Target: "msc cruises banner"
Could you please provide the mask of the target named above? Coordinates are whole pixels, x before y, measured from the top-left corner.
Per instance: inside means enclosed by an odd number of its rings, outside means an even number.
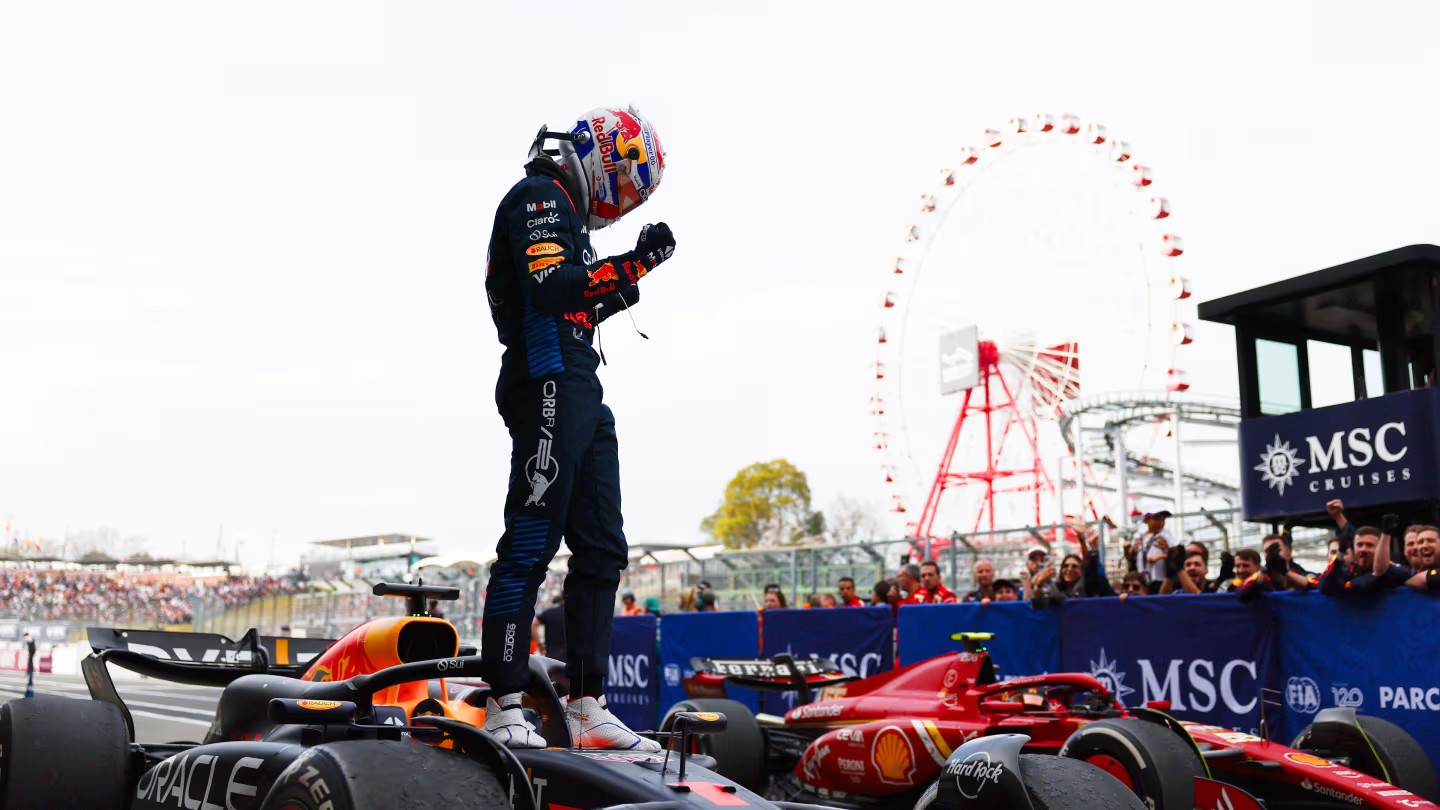
[[[1290,593],[1272,596],[1282,630],[1278,639],[1281,668],[1284,673],[1284,708],[1291,734],[1310,723],[1321,708],[1353,707],[1358,713],[1391,721],[1410,733],[1433,758],[1440,749],[1440,679],[1435,662],[1440,661],[1440,636],[1434,631],[1440,616],[1440,598],[1403,588],[1382,594],[1327,597],[1311,593]]]
[[[1070,599],[1061,604],[1060,658],[1062,671],[1088,672],[1104,683],[1125,706],[1142,706],[1148,701],[1170,701],[1172,714],[1180,719],[1205,722],[1255,733],[1259,725],[1261,687],[1278,688],[1280,679],[1275,657],[1275,612],[1269,598],[1242,605],[1236,596],[1226,594],[1172,595],[1123,599],[1110,598]],[[1311,625],[1309,630],[1289,629],[1287,635],[1308,631],[1337,643],[1327,628]],[[1273,724],[1281,712],[1271,709],[1266,714]]]
[[[1349,508],[1434,497],[1440,489],[1440,445],[1437,441],[1440,391],[1428,388],[1289,414],[1241,421],[1239,428],[1243,513],[1248,521],[1324,511],[1325,502],[1340,497]]]
[[[912,664],[940,655],[961,651],[961,642],[952,640],[951,635],[962,631],[994,633],[994,638],[984,645],[990,652],[999,674],[1004,678],[1060,671],[1060,629],[1056,609],[1034,610],[1029,601],[993,603],[983,607],[977,603],[904,606],[898,612],[899,659],[902,665]]]
[[[892,609],[886,605],[859,608],[766,610],[762,615],[762,655],[767,658],[784,652],[799,657],[817,656],[830,660],[848,674],[868,677],[893,668],[894,662],[893,648],[894,630]],[[762,709],[770,713],[783,714],[796,705],[796,692],[778,692],[762,694]]]
[[[617,717],[633,729],[656,728],[659,679],[657,630],[658,618],[653,615],[614,617],[609,666],[605,689],[608,706]]]
[[[660,657],[661,679],[658,708],[661,716],[675,703],[687,699],[682,680],[694,676],[691,659],[697,657],[727,658],[756,658],[759,654],[759,620],[756,611],[736,611],[684,613],[671,613],[663,615],[660,632]],[[727,696],[747,705],[752,711],[759,712],[759,696],[755,690],[727,687]]]

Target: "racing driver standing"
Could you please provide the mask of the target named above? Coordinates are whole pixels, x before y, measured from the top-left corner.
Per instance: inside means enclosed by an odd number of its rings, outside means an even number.
[[[615,596],[628,551],[623,531],[615,422],[596,373],[602,358],[593,346],[598,325],[608,317],[639,302],[638,282],[674,253],[675,240],[665,223],[643,226],[633,251],[607,258],[595,257],[588,232],[610,225],[647,200],[658,187],[665,164],[664,151],[651,124],[633,109],[598,108],[585,114],[569,132],[540,131],[532,145],[524,176],[502,199],[494,219],[485,284],[491,312],[504,348],[495,396],[513,443],[504,525],[484,604],[481,652],[491,693],[484,730],[509,747],[538,748],[547,745],[521,714],[521,692],[529,677],[528,653],[536,592],[563,537],[572,553],[563,589],[570,693],[566,714],[573,742],[580,747],[659,751],[661,746],[632,732],[608,710],[601,690],[607,670]]]

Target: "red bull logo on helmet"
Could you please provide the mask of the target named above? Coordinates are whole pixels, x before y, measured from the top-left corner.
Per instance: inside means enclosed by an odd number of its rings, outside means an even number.
[[[592,210],[596,216],[613,221],[646,200],[655,186],[652,165],[658,169],[664,168],[663,151],[652,130],[637,115],[625,110],[605,109],[603,115],[591,115],[589,124],[594,136],[594,148],[599,150],[600,171],[590,178],[592,185]],[[590,154],[590,149],[583,149],[581,155]]]

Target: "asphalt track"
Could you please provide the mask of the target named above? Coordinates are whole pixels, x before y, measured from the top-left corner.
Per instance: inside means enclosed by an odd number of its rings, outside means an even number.
[[[137,739],[142,742],[198,741],[203,737],[213,717],[220,692],[219,688],[176,684],[144,678],[115,677],[117,689],[131,711],[135,723]],[[35,689],[38,694],[89,699],[89,692],[80,676],[54,675],[36,673]],[[23,696],[27,676],[22,672],[0,671],[0,702]]]

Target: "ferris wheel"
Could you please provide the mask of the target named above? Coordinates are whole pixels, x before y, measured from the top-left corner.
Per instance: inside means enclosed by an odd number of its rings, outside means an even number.
[[[1133,160],[1129,144],[1113,139],[1103,126],[1068,115],[1013,118],[1004,129],[987,130],[981,144],[960,149],[957,163],[924,195],[893,264],[887,267],[882,321],[877,332],[871,411],[877,421],[873,444],[880,453],[893,511],[906,514],[911,536],[1038,523],[1055,485],[1055,459],[1068,451],[1054,424],[1060,408],[1083,394],[1120,391],[1185,391],[1188,387],[1176,350],[1194,340],[1186,318],[1191,292],[1175,261],[1184,252],[1179,237],[1170,231],[1170,204],[1154,192],[1150,168]]]

